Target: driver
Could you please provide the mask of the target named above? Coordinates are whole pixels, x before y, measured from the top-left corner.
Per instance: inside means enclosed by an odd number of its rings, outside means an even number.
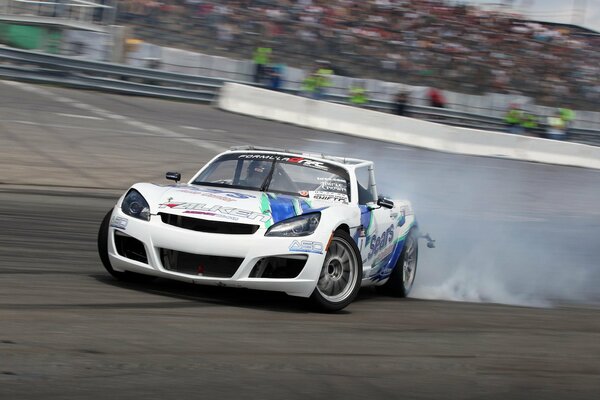
[[[243,184],[246,186],[256,188],[260,188],[263,184],[269,173],[269,169],[272,163],[269,161],[256,160],[252,160],[249,164],[246,171],[246,177]]]

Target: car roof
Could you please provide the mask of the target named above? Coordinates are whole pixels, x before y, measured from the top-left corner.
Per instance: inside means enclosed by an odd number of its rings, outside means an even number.
[[[254,153],[258,152],[268,154],[283,154],[296,157],[307,157],[316,160],[333,163],[337,164],[346,168],[351,167],[356,168],[374,164],[370,161],[361,159],[333,156],[320,153],[312,153],[294,150],[256,146],[236,146],[230,148],[228,152],[249,153]]]

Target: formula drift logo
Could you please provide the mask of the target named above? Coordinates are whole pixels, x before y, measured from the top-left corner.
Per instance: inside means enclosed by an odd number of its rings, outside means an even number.
[[[231,207],[215,205],[209,205],[202,203],[174,202],[170,202],[166,203],[162,203],[158,205],[158,209],[167,208],[177,210],[187,210],[183,212],[192,214],[211,215],[218,216],[230,219],[237,218],[243,218],[251,220],[258,220],[262,222],[266,222],[270,220],[272,216],[247,210]]]
[[[324,163],[299,157],[288,157],[276,155],[266,154],[243,154],[239,156],[240,159],[261,160],[271,161],[271,160],[288,163],[297,164],[308,167],[323,170],[327,170],[329,169]]]

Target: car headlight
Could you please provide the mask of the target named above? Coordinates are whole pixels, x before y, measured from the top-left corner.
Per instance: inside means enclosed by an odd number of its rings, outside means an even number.
[[[282,221],[270,227],[264,236],[294,237],[301,236],[307,236],[314,233],[320,221],[321,213],[310,213]]]
[[[141,219],[146,221],[150,221],[150,210],[149,206],[147,202],[141,194],[135,189],[131,189],[126,195],[121,205],[121,209],[125,214],[135,218]]]

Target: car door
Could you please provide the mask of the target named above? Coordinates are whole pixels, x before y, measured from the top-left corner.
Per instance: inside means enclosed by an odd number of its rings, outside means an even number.
[[[373,193],[366,188],[371,188],[368,167],[356,168],[356,172],[358,195],[358,201],[361,212],[361,222],[362,228],[359,232],[359,236],[357,242],[360,250],[363,263],[363,267],[366,274],[365,278],[376,275],[382,268],[386,266],[394,250],[395,227],[396,217],[397,213],[392,209],[376,205],[378,204]]]

